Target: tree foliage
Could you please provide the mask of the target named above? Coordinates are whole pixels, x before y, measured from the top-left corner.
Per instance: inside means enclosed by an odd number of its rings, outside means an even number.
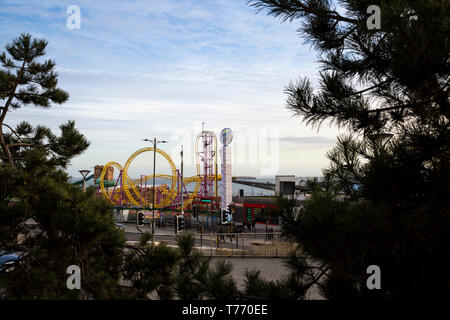
[[[20,259],[14,272],[0,275],[0,285],[5,296],[10,299],[68,299],[83,298],[106,299],[120,296],[119,280],[122,263],[123,236],[115,225],[109,204],[104,200],[92,197],[93,190],[89,188],[86,193],[70,183],[65,169],[72,159],[86,150],[90,142],[75,128],[75,124],[72,120],[60,126],[60,135],[55,134],[47,127],[40,125],[34,127],[24,121],[13,128],[4,122],[8,111],[30,104],[46,108],[53,103],[64,103],[69,95],[57,87],[57,75],[54,71],[55,63],[51,60],[40,62],[36,61],[45,55],[46,41],[31,38],[30,34],[23,34],[6,47],[7,53],[0,54],[0,58],[3,68],[0,72],[0,100],[5,103],[0,108],[0,138],[1,142],[0,165],[0,247],[20,253]],[[66,270],[69,265],[78,265],[82,273],[82,290],[68,290],[66,283],[68,276]]]
[[[178,266],[177,273],[176,287],[175,289],[178,297],[183,300],[192,300],[215,299],[225,300],[226,299],[236,299],[239,295],[235,282],[230,276],[232,269],[232,265],[223,261],[217,261],[214,266],[211,266],[211,257],[206,257],[198,250],[194,248],[195,240],[192,234],[186,234],[178,237],[177,241],[181,256],[181,260]]]
[[[123,235],[118,231],[112,218],[110,205],[106,201],[92,197],[92,188],[86,194],[80,188],[69,183],[67,174],[60,170],[51,168],[38,159],[40,151],[26,156],[30,161],[24,163],[26,170],[16,170],[6,167],[0,167],[2,196],[0,200],[0,246],[21,253],[20,262],[14,272],[2,275],[1,280],[5,286],[7,298],[32,299],[94,298],[101,299],[114,297],[118,289],[117,284],[122,261]],[[82,291],[69,291],[66,285],[67,274],[66,270],[69,265],[78,265],[82,271]]]
[[[406,0],[384,1],[273,0],[257,0],[249,2],[259,10],[292,22],[300,22],[299,33],[318,51],[321,70],[316,89],[310,79],[303,78],[288,85],[286,89],[288,108],[309,125],[320,126],[326,122],[347,128],[351,133],[339,137],[337,144],[327,155],[331,165],[323,171],[323,179],[318,187],[313,188],[312,198],[306,203],[304,212],[298,218],[288,204],[284,204],[283,229],[285,234],[300,244],[304,252],[316,260],[308,266],[319,266],[325,271],[319,283],[323,295],[329,299],[376,297],[388,298],[436,296],[449,295],[450,282],[446,274],[449,264],[450,192],[450,108],[449,91],[450,53],[448,33],[450,18],[448,1],[424,1]],[[365,282],[368,277],[366,270],[372,263],[381,267],[382,290],[368,290]],[[365,13],[369,5],[378,5],[381,9],[381,29],[368,29],[366,21],[370,14]]]
[[[321,68],[319,87],[316,93],[310,80],[303,78],[290,84],[286,90],[288,97],[288,107],[297,115],[302,116],[307,123],[316,124],[328,121],[360,131],[375,132],[387,127],[400,130],[410,121],[415,121],[425,124],[446,127],[450,116],[450,105],[448,100],[450,63],[448,55],[450,51],[448,33],[450,22],[448,1],[427,1],[405,0],[387,1],[381,0],[372,2],[343,0],[335,2],[327,0],[257,0],[249,2],[259,10],[267,10],[269,14],[285,20],[294,21],[300,20],[299,32],[319,53]],[[369,5],[378,5],[381,10],[381,29],[368,29],[366,21],[369,16],[366,12]]]
[[[32,35],[24,33],[19,37],[6,46],[6,52],[0,53],[0,62],[3,69],[0,69],[0,101],[4,103],[0,108],[0,130],[1,160],[7,162],[15,168],[15,153],[20,152],[16,150],[26,147],[35,146],[33,138],[39,140],[46,136],[53,144],[60,141],[52,141],[51,134],[47,128],[40,126],[34,129],[27,123],[22,123],[14,130],[4,122],[8,112],[30,104],[41,107],[46,108],[50,107],[52,103],[61,104],[68,100],[69,94],[63,90],[57,87],[58,82],[57,77],[57,73],[54,71],[55,63],[52,59],[41,62],[37,61],[46,54],[47,41],[39,39],[32,39]],[[4,128],[9,129],[4,133]],[[27,136],[34,133],[33,137]]]
[[[123,270],[124,279],[131,281],[131,284],[137,298],[142,299],[148,299],[148,295],[155,291],[160,299],[173,299],[174,295],[175,275],[175,268],[180,258],[178,252],[163,243],[158,245],[153,242],[149,243],[153,235],[147,233],[141,236],[139,246],[128,247],[125,254]]]

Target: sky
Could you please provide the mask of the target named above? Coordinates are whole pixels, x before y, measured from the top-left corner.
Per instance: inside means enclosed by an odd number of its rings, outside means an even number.
[[[284,91],[289,82],[305,76],[316,82],[319,69],[317,53],[303,43],[297,31],[299,22],[285,23],[263,12],[258,13],[243,0],[151,0],[124,1],[88,0],[84,1],[46,0],[40,1],[0,0],[0,51],[21,33],[26,32],[48,41],[46,58],[54,59],[59,77],[58,86],[71,94],[68,102],[45,110],[29,106],[9,113],[5,121],[12,126],[25,119],[34,125],[43,124],[58,132],[59,125],[69,120],[76,120],[76,126],[91,142],[89,149],[72,161],[68,171],[72,176],[79,176],[78,170],[87,169],[113,161],[124,165],[129,156],[137,150],[151,145],[141,139],[166,139],[168,143],[159,145],[179,168],[181,144],[184,151],[184,176],[195,175],[195,139],[202,129],[213,131],[219,138],[222,128],[231,128],[233,132],[231,147],[233,160],[233,175],[240,176],[270,177],[279,174],[292,174],[298,176],[317,176],[329,162],[324,154],[335,145],[338,128],[323,125],[320,130],[305,125],[287,109]],[[130,165],[129,174],[133,177],[152,173],[153,154],[146,152],[138,156]],[[170,167],[167,161],[158,153],[156,164],[158,173],[170,173]],[[73,4],[80,9],[79,28],[73,28]]]

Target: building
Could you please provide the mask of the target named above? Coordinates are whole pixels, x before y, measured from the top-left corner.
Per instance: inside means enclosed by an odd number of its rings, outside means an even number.
[[[233,202],[235,207],[234,220],[235,223],[242,223],[253,222],[265,224],[265,223],[277,225],[279,224],[279,217],[271,213],[277,212],[277,197],[267,196],[243,196],[245,197],[237,196],[233,196]],[[303,207],[304,201],[296,199],[294,213],[297,217],[299,210]]]
[[[275,178],[275,194],[276,196],[285,195],[294,195],[295,191],[295,176],[293,175],[277,175]]]

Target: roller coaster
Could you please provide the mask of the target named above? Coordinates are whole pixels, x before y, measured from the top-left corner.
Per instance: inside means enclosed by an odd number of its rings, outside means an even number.
[[[165,208],[178,209],[185,209],[192,205],[193,201],[198,197],[205,198],[217,198],[218,184],[221,177],[217,171],[217,138],[213,131],[206,131],[203,129],[197,136],[195,144],[196,162],[196,168],[197,174],[194,176],[181,178],[180,170],[177,169],[175,164],[169,155],[161,149],[150,147],[139,149],[130,156],[123,167],[119,163],[112,161],[106,163],[103,167],[98,180],[99,190],[98,194],[109,200],[114,206],[132,206],[146,208],[151,208],[153,205],[153,198],[155,198],[155,208],[161,209]],[[155,152],[162,156],[169,163],[171,174],[159,174],[141,175],[140,179],[131,179],[128,173],[130,167],[132,163],[137,157],[146,152]],[[166,184],[155,187],[150,190],[147,185],[147,181],[152,180],[154,176],[159,179],[170,181],[170,189]],[[119,176],[113,181],[104,179],[109,167],[115,167],[119,172]],[[188,192],[186,186],[195,182],[194,191]],[[199,143],[202,143],[203,149],[199,150]],[[202,168],[201,164],[203,164],[203,173]]]

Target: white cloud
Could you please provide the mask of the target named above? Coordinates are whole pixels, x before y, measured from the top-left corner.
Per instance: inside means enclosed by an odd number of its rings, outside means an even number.
[[[211,128],[231,127],[237,131],[248,129],[276,129],[280,131],[280,170],[302,171],[306,162],[309,170],[319,172],[324,162],[324,148],[329,139],[334,139],[337,129],[324,128],[318,133],[300,123],[299,119],[293,118],[285,106],[284,87],[299,75],[315,78],[317,73],[313,52],[303,45],[298,37],[295,24],[282,24],[272,17],[258,14],[243,1],[102,1],[98,0],[78,1],[82,17],[80,30],[65,29],[66,9],[73,1],[50,0],[41,2],[18,0],[5,0],[0,15],[0,45],[4,46],[21,32],[30,32],[35,36],[49,40],[48,56],[56,60],[60,87],[70,92],[70,100],[66,104],[45,110],[28,107],[8,114],[8,122],[15,123],[28,118],[33,124],[44,123],[55,129],[68,119],[75,119],[79,128],[92,142],[90,149],[83,155],[73,161],[72,173],[80,168],[112,160],[125,161],[130,154],[139,147],[140,138],[158,136],[170,137],[178,129],[192,132],[194,124],[204,121]],[[309,160],[298,161],[299,151],[291,148],[289,137],[318,139],[315,144],[303,140]],[[241,163],[236,169],[239,174],[254,174],[259,170]]]

